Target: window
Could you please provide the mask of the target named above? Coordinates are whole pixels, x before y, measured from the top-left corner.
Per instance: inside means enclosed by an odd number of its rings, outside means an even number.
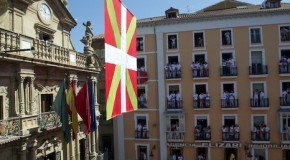
[[[167,108],[170,109],[182,109],[182,97],[180,89],[180,85],[169,85],[168,88],[167,104]]]
[[[137,148],[137,152],[138,156],[137,159],[140,160],[148,160],[149,156],[148,158],[149,149],[148,151],[148,146],[146,145],[138,145]]]
[[[196,115],[195,118],[195,129],[194,134],[195,136],[195,140],[210,140],[211,138],[211,129],[209,125],[209,120],[207,119],[209,119],[208,115]]]
[[[279,73],[282,74],[286,74],[290,73],[290,49],[280,49],[280,58],[279,69]]]
[[[239,141],[239,127],[237,123],[237,116],[235,115],[223,115],[223,121],[222,125],[223,123],[222,132],[222,140],[225,141]]]
[[[233,40],[232,37],[233,39],[232,32],[231,30],[230,30],[222,30],[221,33],[222,46],[229,46],[233,44]]]
[[[173,141],[179,140],[183,140],[184,138],[185,125],[184,120],[184,115],[180,114],[171,114],[166,116],[166,133],[167,139],[168,141],[175,140]]]
[[[281,89],[280,96],[281,94],[280,99],[280,106],[290,106],[290,81],[282,81],[281,84]]]
[[[233,160],[240,159],[236,156],[238,156],[238,152],[237,148],[227,148],[223,149],[225,150],[225,156],[228,158],[225,158],[230,160],[233,159]]]
[[[252,50],[254,51],[250,51],[250,56],[251,60],[250,65],[251,65],[250,70],[250,75],[257,75],[266,74],[268,73],[267,66],[263,63],[265,62],[264,55],[263,51],[261,50]]]
[[[135,120],[135,138],[142,139],[147,139],[148,137],[148,119],[147,115],[136,115]]]
[[[194,40],[194,47],[198,48],[199,47],[204,47],[205,46],[204,43],[205,45],[204,36],[204,32],[194,32],[194,38],[193,36]]]
[[[254,107],[266,107],[270,106],[267,104],[269,103],[268,101],[266,89],[266,85],[265,82],[251,82],[252,87],[251,85],[252,92],[251,97],[252,97],[251,102],[251,106]]]
[[[224,92],[220,95],[222,96],[221,99],[221,107],[224,108],[238,108],[238,99],[236,98],[237,96],[236,94],[235,83],[231,83],[227,82],[228,83],[222,83],[222,92]]]
[[[280,41],[283,42],[290,42],[290,26],[280,26]]]
[[[177,55],[169,55],[171,56],[167,56],[167,64],[164,66],[165,74],[166,79],[170,79],[181,78],[181,64],[179,62],[179,56]]]
[[[168,44],[168,49],[178,49],[178,39],[177,34],[171,34],[167,35],[167,42],[168,40],[167,46]]]
[[[0,120],[3,120],[4,116],[4,111],[3,113],[4,109],[4,99],[2,95],[0,95]]]
[[[261,34],[261,28],[250,28],[250,43],[253,44],[261,44],[262,43]]]
[[[267,126],[266,116],[264,115],[253,115],[252,118],[252,140],[255,141],[269,141],[270,139],[270,130],[269,126]]]
[[[147,101],[147,95],[145,86],[138,86],[138,108],[140,109],[144,108],[148,108]]]
[[[221,55],[221,64],[220,75],[223,76],[236,76],[237,74],[236,62],[234,52],[222,52]]]
[[[176,148],[178,147],[174,148],[170,148],[170,156],[172,160],[175,159],[183,159],[183,157],[182,148]],[[179,158],[180,157],[182,158]]]
[[[258,160],[262,159],[263,160],[267,160],[266,153],[266,149],[262,149],[261,147],[261,149],[257,148],[254,148],[253,151],[253,159],[258,159]]]
[[[146,65],[145,58],[143,57],[138,57],[137,60],[137,65],[138,71],[143,72],[147,71],[146,70]]]
[[[197,158],[195,159],[199,160],[203,160],[210,159],[206,157],[208,157],[208,148],[206,148],[198,147],[196,150],[197,155],[196,153]]]
[[[50,35],[43,32],[40,32],[39,35],[39,39],[44,41],[48,41],[52,39]]]
[[[139,52],[143,52],[144,50],[144,37],[137,37],[137,51]]]
[[[51,107],[53,102],[53,94],[41,94],[41,111],[42,113],[46,112],[50,112],[51,111]]]

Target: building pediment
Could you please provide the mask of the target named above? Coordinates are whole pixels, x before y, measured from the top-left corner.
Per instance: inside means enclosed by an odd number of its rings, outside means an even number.
[[[71,29],[72,28],[76,26],[77,24],[77,23],[61,0],[50,0],[46,1],[52,9],[54,13],[58,18],[62,24],[67,26],[67,27]]]

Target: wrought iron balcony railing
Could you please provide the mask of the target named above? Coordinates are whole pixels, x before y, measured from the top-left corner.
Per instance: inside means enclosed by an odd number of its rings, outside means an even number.
[[[55,111],[50,111],[52,112],[46,112],[39,114],[38,121],[40,130],[43,130],[58,127],[60,124],[61,126],[60,118],[56,113]]]
[[[269,107],[269,98],[257,99],[250,98],[252,99],[250,99],[251,103],[251,107],[255,108],[264,107]]]
[[[279,74],[290,74],[290,65],[289,64],[285,64],[283,65],[279,65]]]
[[[231,99],[227,98],[229,99],[221,99],[221,104],[222,108],[238,108],[239,107],[238,100],[239,99]]]
[[[203,69],[192,69],[192,77],[194,78],[198,78],[209,77],[209,69],[207,68]]]
[[[169,131],[166,133],[167,139],[167,141],[176,141],[180,142],[184,140],[184,132],[178,131]]]
[[[135,130],[135,138],[138,139],[149,139],[149,131],[147,130],[140,130],[142,131]]]
[[[257,132],[253,132],[252,130],[251,135],[251,140],[254,141],[270,141],[270,131],[268,132],[263,132],[261,131]]]
[[[222,132],[222,140],[225,141],[239,141],[240,139],[240,133],[238,132],[232,131],[234,132]]]
[[[194,109],[197,109],[210,108],[210,99],[196,99],[198,100],[193,100],[193,105]]]
[[[182,77],[181,74],[181,70],[165,70],[165,78],[168,79],[178,79]]]
[[[183,109],[182,100],[167,100],[167,110],[182,110]]]
[[[211,132],[209,131],[203,132],[205,131],[195,131],[194,134],[195,140],[202,140],[206,141],[211,140]]]
[[[229,66],[231,67],[226,66],[222,66],[220,69],[220,76],[237,76],[238,72],[237,71],[237,67],[235,66]]]
[[[263,75],[268,74],[268,69],[267,65],[251,65],[253,66],[249,66],[249,74],[252,75]]]
[[[290,96],[286,95],[284,97],[280,97],[280,106],[290,106]]]

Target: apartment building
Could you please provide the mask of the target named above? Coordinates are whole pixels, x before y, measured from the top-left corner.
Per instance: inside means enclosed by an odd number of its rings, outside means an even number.
[[[279,0],[268,0],[258,5],[251,4],[233,0],[226,0],[202,9],[194,13],[181,14],[177,8],[169,8],[163,16],[139,19],[137,24],[138,78],[138,110],[114,119],[113,130],[115,158],[121,160],[166,160],[170,159],[201,160],[230,160],[234,159],[271,160],[290,160],[290,100],[290,3],[283,3]]]

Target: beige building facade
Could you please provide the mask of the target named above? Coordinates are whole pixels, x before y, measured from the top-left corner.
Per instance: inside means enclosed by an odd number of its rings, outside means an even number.
[[[177,9],[171,8],[166,11],[164,16],[138,20],[137,37],[138,65],[138,91],[139,109],[135,111],[114,119],[114,134],[115,156],[119,160],[166,160],[170,159],[201,160],[230,160],[234,158],[242,160],[275,160],[290,160],[289,122],[290,104],[290,31],[290,4],[269,0],[261,5],[254,5],[237,1],[225,0],[194,13],[180,14]]]
[[[71,41],[70,32],[77,24],[65,6],[69,3],[65,0],[20,0],[16,1],[10,0],[1,0],[0,4],[0,113],[0,159],[7,160],[76,160],[97,159],[99,148],[97,144],[98,140],[98,132],[92,132],[87,137],[83,131],[85,126],[80,118],[79,123],[81,131],[77,134],[76,139],[66,143],[64,139],[59,118],[51,107],[58,91],[61,83],[65,78],[68,83],[75,81],[77,85],[76,92],[78,93],[85,81],[93,83],[95,100],[97,97],[98,76],[101,70],[99,59],[90,44],[91,40],[88,31],[82,40],[85,44],[84,53],[80,53],[75,50]],[[100,115],[98,111],[99,105],[96,99],[94,106],[98,117]]]

